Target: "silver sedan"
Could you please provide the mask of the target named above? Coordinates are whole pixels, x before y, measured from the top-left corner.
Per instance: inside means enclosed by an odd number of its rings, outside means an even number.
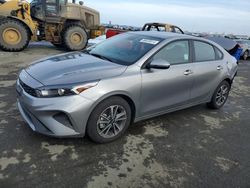
[[[131,123],[136,122],[171,112],[203,103],[207,103],[210,108],[218,109],[222,107],[227,100],[232,83],[237,71],[236,59],[227,53],[222,47],[208,40],[189,36],[163,32],[129,32],[109,39],[82,52],[73,52],[59,55],[40,60],[27,68],[22,70],[17,81],[16,89],[18,94],[18,108],[23,118],[34,131],[47,135],[59,137],[81,137],[87,134],[94,141],[98,143],[105,143],[115,140],[123,134]]]

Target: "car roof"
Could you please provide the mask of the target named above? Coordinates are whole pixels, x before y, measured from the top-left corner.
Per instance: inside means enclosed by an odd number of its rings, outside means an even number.
[[[189,35],[181,34],[171,32],[167,32],[151,31],[138,31],[134,32],[128,32],[131,33],[141,35],[153,37],[164,39],[177,38],[184,38],[197,39],[197,37],[194,37]]]
[[[226,49],[222,47],[222,46],[215,42],[203,37],[197,37],[189,35],[182,34],[170,32],[166,32],[152,31],[137,31],[133,32],[128,32],[130,33],[140,35],[152,37],[160,38],[164,40],[179,39],[188,39],[202,41],[207,42],[219,48]]]

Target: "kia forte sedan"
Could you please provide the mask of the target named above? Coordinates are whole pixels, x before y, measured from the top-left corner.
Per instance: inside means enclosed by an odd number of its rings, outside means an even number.
[[[232,83],[237,71],[236,59],[230,55],[219,45],[205,39],[171,33],[149,32],[130,32],[116,36],[82,52],[73,52],[55,56],[40,60],[20,72],[16,88],[18,95],[18,107],[22,116],[29,126],[35,131],[46,135],[58,137],[81,137],[87,134],[92,140],[98,143],[105,143],[110,142],[120,137],[132,123],[207,102],[209,107],[216,109],[221,108],[227,100]]]

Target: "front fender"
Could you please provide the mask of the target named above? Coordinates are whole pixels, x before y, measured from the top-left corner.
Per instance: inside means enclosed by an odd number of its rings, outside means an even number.
[[[116,96],[123,96],[130,99],[133,103],[135,107],[136,112],[137,112],[138,104],[136,101],[128,92],[124,91],[113,91],[115,92],[110,92],[97,99],[92,106],[90,110],[91,113],[96,107],[99,103],[111,97]]]

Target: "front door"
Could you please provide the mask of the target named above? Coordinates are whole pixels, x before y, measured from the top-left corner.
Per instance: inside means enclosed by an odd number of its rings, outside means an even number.
[[[173,109],[183,105],[187,103],[190,97],[190,92],[193,82],[193,69],[192,64],[190,61],[190,57],[189,40],[179,40],[170,43],[157,53],[151,60],[162,59],[170,63],[170,68],[165,70],[157,69],[141,69],[142,79],[141,108],[141,116],[145,116],[159,113],[165,111],[169,109]]]

